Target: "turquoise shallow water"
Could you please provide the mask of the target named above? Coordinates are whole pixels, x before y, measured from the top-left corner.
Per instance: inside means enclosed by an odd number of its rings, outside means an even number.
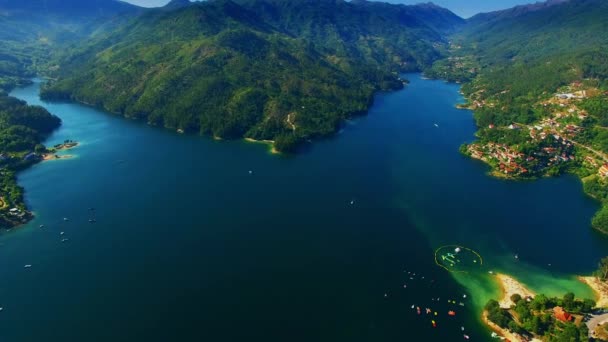
[[[68,153],[76,158],[42,163],[22,173],[19,180],[25,188],[27,201],[38,217],[30,225],[0,235],[0,340],[5,341],[160,341],[175,340],[198,341],[384,341],[407,340],[441,341],[462,339],[461,325],[474,340],[488,340],[488,331],[479,324],[477,307],[496,291],[487,270],[510,272],[534,289],[559,294],[571,289],[584,296],[591,293],[572,279],[572,274],[590,272],[599,258],[608,252],[608,242],[587,227],[598,205],[583,195],[580,182],[572,177],[517,183],[487,178],[485,166],[458,155],[459,144],[472,140],[475,129],[470,112],[453,108],[461,99],[456,85],[424,80],[412,73],[410,85],[403,91],[378,95],[369,115],[347,123],[341,135],[313,144],[304,154],[293,157],[271,155],[264,145],[183,135],[131,121],[76,104],[42,103],[38,97],[38,84],[13,91],[13,95],[34,104],[41,104],[63,119],[63,125],[46,143],[50,145],[71,138],[82,144]],[[474,273],[454,277],[434,264],[433,251],[444,244],[460,243],[481,252],[485,266]],[[414,313],[411,304],[439,312],[437,318]],[[96,224],[89,224],[89,207],[96,207]],[[464,307],[447,304],[447,298],[465,302]],[[457,310],[457,317],[446,316],[449,309]]]

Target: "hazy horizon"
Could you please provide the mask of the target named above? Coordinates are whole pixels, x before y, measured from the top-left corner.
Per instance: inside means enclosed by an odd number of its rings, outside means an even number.
[[[519,5],[538,2],[531,0],[495,0],[491,1],[483,0],[433,0],[433,2],[438,5],[449,9],[453,12],[462,17],[467,18],[479,13],[488,12],[504,9]],[[124,0],[124,1],[141,6],[148,7],[155,7],[162,6],[168,3],[170,0]],[[422,3],[428,1],[414,0],[380,0],[382,1],[391,3],[412,4]]]

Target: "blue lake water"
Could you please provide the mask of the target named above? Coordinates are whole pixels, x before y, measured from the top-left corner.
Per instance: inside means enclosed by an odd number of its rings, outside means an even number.
[[[379,94],[368,115],[349,122],[341,134],[316,143],[298,156],[272,156],[265,145],[178,134],[72,103],[45,103],[38,98],[39,83],[13,91],[11,95],[46,108],[63,119],[63,126],[48,139],[47,146],[70,138],[82,144],[65,153],[75,158],[41,163],[20,174],[19,183],[26,188],[26,200],[37,218],[25,227],[0,234],[0,341],[242,341],[447,341],[463,339],[462,325],[474,341],[486,341],[490,334],[479,322],[479,307],[497,291],[488,270],[510,273],[533,289],[555,295],[571,290],[582,296],[593,295],[572,276],[591,272],[600,258],[608,253],[608,239],[591,230],[588,223],[599,205],[584,195],[580,181],[570,176],[530,182],[508,182],[487,177],[487,166],[459,155],[458,145],[474,139],[475,126],[470,112],[454,108],[462,100],[456,85],[422,79],[418,74],[410,74],[411,84],[402,91]],[[446,244],[460,244],[477,250],[483,257],[483,267],[472,273],[454,275],[435,265],[434,250]],[[438,315],[417,315],[412,305],[437,311]],[[464,302],[464,307],[447,304],[448,298]],[[457,317],[448,317],[447,310],[457,310]],[[96,224],[87,222],[95,214]]]

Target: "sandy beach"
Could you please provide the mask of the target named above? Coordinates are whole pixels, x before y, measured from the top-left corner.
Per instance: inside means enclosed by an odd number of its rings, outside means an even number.
[[[608,284],[607,284],[592,276],[582,277],[584,276],[579,276],[578,279],[592,288],[596,295],[596,299],[595,297],[597,307],[608,308]]]
[[[247,142],[253,143],[257,143],[266,144],[271,146],[270,152],[273,154],[280,154],[280,152],[279,151],[275,149],[273,140],[258,140],[250,138],[245,138],[243,139]]]
[[[503,274],[497,274],[496,278],[500,284],[502,291],[502,296],[499,302],[500,307],[508,309],[513,304],[510,298],[513,294],[518,294],[524,298],[527,297],[533,297],[536,295],[534,293],[514,278],[510,276]]]
[[[43,155],[43,161],[55,160],[62,159],[68,159],[74,157],[71,155],[57,155],[52,153],[48,153]]]
[[[506,309],[510,308],[512,304],[511,297],[514,294],[518,294],[524,298],[527,297],[534,297],[534,293],[514,278],[504,274],[497,274],[496,278],[501,288],[502,295],[499,304],[501,308]],[[510,332],[506,329],[503,329],[487,319],[487,312],[484,310],[482,317],[482,321],[495,332],[499,335],[513,342],[523,342],[524,340],[521,336]],[[535,339],[534,341],[539,341]]]

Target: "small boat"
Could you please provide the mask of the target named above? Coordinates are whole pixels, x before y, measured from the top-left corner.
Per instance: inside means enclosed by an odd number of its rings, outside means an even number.
[[[439,126],[436,122],[434,125],[435,127],[439,127]]]
[[[60,235],[64,235],[66,233],[62,231],[61,233],[60,231]]]
[[[464,335],[464,339],[469,340],[470,338],[468,335],[464,334],[463,337]]]
[[[69,219],[64,217],[63,220],[65,221],[69,221]]]
[[[515,259],[517,259],[519,258],[518,254],[515,254],[514,258],[515,256]]]
[[[0,311],[3,311],[3,307],[0,307]]]
[[[38,227],[40,228],[44,228],[44,225],[42,224]]]
[[[24,268],[30,268],[33,266],[31,264],[28,264],[24,265]]]
[[[70,240],[67,238],[65,238],[61,240],[62,244],[64,242],[66,242]]]
[[[456,312],[452,310],[450,310],[449,312],[448,310],[448,315],[451,316],[456,316]]]
[[[88,222],[90,223],[94,223],[97,221],[94,219],[89,219]]]
[[[251,176],[253,173],[253,171],[251,170],[248,172]]]

